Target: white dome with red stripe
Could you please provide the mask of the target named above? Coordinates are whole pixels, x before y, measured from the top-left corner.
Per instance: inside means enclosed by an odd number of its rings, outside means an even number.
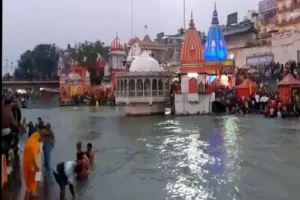
[[[117,35],[116,37],[112,42],[110,46],[110,51],[124,51],[125,49],[124,44],[118,37]]]

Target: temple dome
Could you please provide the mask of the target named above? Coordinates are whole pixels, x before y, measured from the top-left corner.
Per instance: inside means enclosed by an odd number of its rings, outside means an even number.
[[[193,64],[203,62],[203,51],[199,34],[195,26],[193,18],[193,14],[191,14],[191,19],[189,25],[189,29],[186,31],[183,43],[181,50],[181,63],[184,64]]]
[[[212,21],[212,22],[207,35],[207,40],[204,49],[204,60],[226,60],[227,58],[227,47],[220,25],[219,27],[218,13],[216,8],[216,4],[215,3],[215,8],[213,12]]]
[[[117,37],[119,36],[116,36],[116,37],[112,42],[110,46],[110,51],[124,51],[125,49],[124,43]]]
[[[76,72],[72,72],[68,75],[68,79],[72,81],[77,81],[81,80],[81,76],[77,73]]]
[[[162,71],[158,62],[158,61],[151,57],[148,53],[144,51],[141,55],[136,57],[131,64],[131,65],[129,69],[130,72],[160,72]]]

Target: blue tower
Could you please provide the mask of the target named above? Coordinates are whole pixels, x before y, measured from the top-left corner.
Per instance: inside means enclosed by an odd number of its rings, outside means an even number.
[[[226,60],[227,58],[227,48],[222,31],[219,25],[218,14],[216,7],[216,2],[215,4],[212,18],[212,22],[208,32],[207,39],[204,49],[204,60],[210,61],[213,60]]]

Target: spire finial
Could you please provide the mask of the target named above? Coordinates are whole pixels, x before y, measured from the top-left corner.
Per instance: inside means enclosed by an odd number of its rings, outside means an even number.
[[[188,28],[194,28],[195,25],[193,19],[193,11],[191,11],[191,17],[189,25],[190,27]]]
[[[218,25],[219,24],[218,15],[217,9],[216,6],[216,0],[214,3],[214,9],[212,19],[212,25]]]
[[[118,37],[118,32],[116,32],[116,37]]]

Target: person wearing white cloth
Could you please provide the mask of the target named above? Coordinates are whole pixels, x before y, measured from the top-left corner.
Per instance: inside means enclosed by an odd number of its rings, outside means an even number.
[[[80,169],[81,165],[79,165],[74,161],[67,161],[57,164],[56,169],[53,170],[54,177],[60,188],[60,199],[65,199],[65,188],[67,184],[73,197],[75,197],[74,187],[74,183],[76,176],[82,169]]]

